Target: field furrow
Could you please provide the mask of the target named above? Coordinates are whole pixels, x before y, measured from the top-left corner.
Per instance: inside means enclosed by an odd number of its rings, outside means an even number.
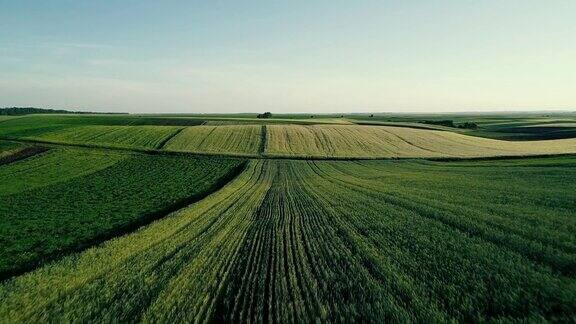
[[[551,274],[547,268],[533,264],[516,253],[508,252],[496,245],[484,242],[459,231],[427,219],[414,218],[419,214],[403,206],[399,206],[385,200],[386,196],[366,195],[360,190],[365,183],[343,191],[347,192],[343,197],[333,188],[339,184],[334,181],[334,173],[327,172],[326,176],[327,188],[331,188],[331,198],[339,202],[342,215],[347,215],[345,220],[361,233],[360,239],[370,242],[389,259],[414,278],[416,286],[421,285],[427,290],[432,290],[431,295],[442,296],[447,299],[439,298],[446,313],[461,319],[473,319],[475,315],[470,311],[482,305],[483,291],[488,292],[495,298],[507,297],[494,304],[490,301],[480,313],[496,316],[507,314],[511,316],[522,316],[535,310],[525,305],[521,307],[524,298],[540,299],[542,309],[556,305],[564,305],[561,309],[564,314],[570,314],[569,308],[575,301],[567,291],[574,289],[574,281]],[[494,286],[494,277],[498,272],[499,286]],[[315,183],[314,190],[322,192],[319,183]],[[482,270],[463,269],[476,266],[480,266]],[[572,288],[559,289],[562,284]],[[499,290],[507,287],[503,296]],[[562,259],[561,254],[557,252],[556,257]],[[461,307],[468,304],[469,310]],[[464,285],[478,285],[473,288]],[[469,261],[475,259],[476,265]],[[465,295],[462,291],[472,292]],[[461,218],[470,217],[461,214]],[[441,276],[445,271],[446,277]]]

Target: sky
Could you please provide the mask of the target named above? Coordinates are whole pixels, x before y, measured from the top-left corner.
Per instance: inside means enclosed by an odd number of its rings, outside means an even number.
[[[250,0],[159,1],[139,0],[110,1],[56,0],[46,1],[0,0],[0,107],[25,106],[77,109],[81,110],[154,113],[307,112],[435,112],[545,110],[576,110],[576,1],[490,0],[416,0],[406,1],[368,0],[359,1],[323,0],[258,1]]]

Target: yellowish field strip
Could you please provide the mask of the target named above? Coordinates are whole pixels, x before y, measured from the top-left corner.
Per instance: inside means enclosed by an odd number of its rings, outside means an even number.
[[[480,138],[451,132],[386,126],[324,125],[305,126],[297,125],[268,125],[266,155],[273,156],[324,157],[410,158],[429,157],[478,157],[576,153],[576,139],[568,139],[537,141],[515,142]]]
[[[234,154],[238,155],[249,154],[253,155],[258,153],[261,137],[261,125],[222,125],[220,126],[193,126],[185,129],[165,144],[164,149],[172,151],[180,151],[206,153]]]
[[[148,149],[160,149],[172,151],[257,157],[262,155],[270,157],[326,158],[431,158],[450,157],[461,158],[507,156],[522,156],[576,153],[576,138],[532,141],[511,141],[482,138],[449,131],[403,127],[368,125],[307,125],[283,124],[279,125],[206,125],[185,127],[167,126],[81,126],[56,130],[26,138],[62,143],[98,145],[123,148]]]

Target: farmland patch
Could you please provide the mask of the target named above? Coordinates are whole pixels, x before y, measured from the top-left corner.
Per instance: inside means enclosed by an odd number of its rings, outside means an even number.
[[[513,142],[473,137],[451,132],[387,126],[351,126],[347,125],[335,126],[323,125],[309,126],[287,125],[269,125],[268,130],[268,137],[266,154],[270,156],[289,156],[322,158],[335,157],[395,158],[450,157],[476,157],[576,153],[576,139],[568,139],[545,141],[521,142]]]
[[[180,132],[180,133],[165,144],[164,149],[174,151],[179,151],[205,153],[216,153],[238,155],[253,155],[258,154],[260,143],[262,126],[258,125],[223,125],[221,126],[199,126],[189,127]]]
[[[479,162],[381,161],[344,162],[292,161],[253,161],[242,174],[216,193],[147,227],[0,285],[0,316],[12,321],[57,320],[64,318],[76,321],[102,320],[191,321],[200,319],[218,321],[305,321],[312,318],[331,322],[343,318],[353,321],[480,321],[503,320],[535,321],[545,319],[568,320],[575,316],[576,302],[575,266],[576,246],[573,192],[576,188],[575,158],[549,158],[549,159]]]
[[[242,161],[234,160],[206,159],[141,155],[125,157],[85,157],[78,152],[69,152],[67,160],[62,162],[62,155],[55,154],[22,163],[17,163],[0,168],[6,181],[0,182],[4,191],[0,203],[0,236],[3,248],[0,253],[0,278],[30,268],[71,251],[75,251],[126,231],[164,215],[173,208],[198,198],[215,189],[241,166]],[[58,178],[62,171],[79,168],[71,172],[76,174],[63,180]],[[28,185],[23,178],[32,179]]]
[[[164,142],[181,129],[180,127],[170,126],[80,126],[47,133],[36,137],[30,138],[51,141],[61,143],[86,144],[125,148],[156,149],[163,145]]]

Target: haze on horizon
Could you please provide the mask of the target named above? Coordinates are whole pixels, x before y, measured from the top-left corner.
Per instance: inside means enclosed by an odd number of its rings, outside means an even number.
[[[576,1],[376,1],[126,1],[0,1],[0,107],[23,106],[82,109],[91,111],[216,113],[268,111],[277,112],[453,112],[457,111],[572,110],[576,109]]]

